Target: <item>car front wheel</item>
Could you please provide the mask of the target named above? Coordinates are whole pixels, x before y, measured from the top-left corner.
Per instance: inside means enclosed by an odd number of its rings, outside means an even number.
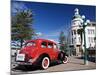
[[[42,60],[41,66],[43,69],[47,69],[49,67],[50,63],[50,61],[48,57],[44,57]]]
[[[65,64],[68,63],[68,57],[66,55],[63,60],[64,65]]]

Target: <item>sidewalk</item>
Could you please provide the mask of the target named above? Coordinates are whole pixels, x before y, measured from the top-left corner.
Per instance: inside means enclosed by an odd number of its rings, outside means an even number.
[[[92,62],[90,62],[89,60],[88,65],[84,65],[84,59],[80,59],[77,57],[69,57],[69,61],[68,64],[62,64],[52,67],[51,67],[46,70],[51,71],[67,71],[80,70],[85,70],[96,69],[96,63]]]

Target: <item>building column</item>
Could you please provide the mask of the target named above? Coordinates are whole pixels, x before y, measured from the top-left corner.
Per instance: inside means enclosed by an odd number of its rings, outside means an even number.
[[[80,46],[77,45],[77,44],[79,41],[77,30],[76,28],[76,55],[79,56],[80,52],[79,53]]]

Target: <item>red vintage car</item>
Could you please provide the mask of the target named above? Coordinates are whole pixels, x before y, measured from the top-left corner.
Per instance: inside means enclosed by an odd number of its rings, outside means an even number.
[[[56,43],[52,41],[44,39],[37,39],[33,40],[30,40],[26,42],[18,54],[17,54],[16,58],[16,62],[20,65],[35,65],[33,64],[38,65],[40,65],[43,69],[47,69],[52,61],[59,61],[57,62],[62,61],[63,63],[67,63],[68,62],[68,58],[66,54],[67,53],[65,53],[62,51],[60,51]]]

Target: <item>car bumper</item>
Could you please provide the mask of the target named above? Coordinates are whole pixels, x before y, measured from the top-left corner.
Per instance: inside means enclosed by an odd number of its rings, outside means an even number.
[[[34,63],[26,62],[15,62],[15,64],[22,65],[32,65]]]

